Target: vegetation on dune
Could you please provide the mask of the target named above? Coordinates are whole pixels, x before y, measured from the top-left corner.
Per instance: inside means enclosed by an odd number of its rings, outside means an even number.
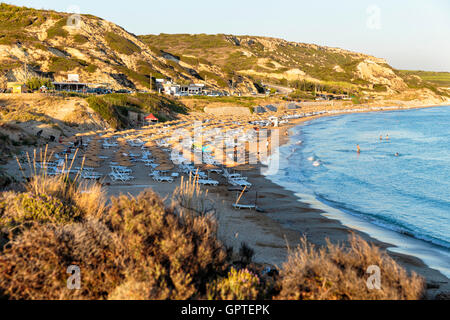
[[[131,111],[141,113],[153,113],[160,121],[164,121],[175,118],[178,113],[186,114],[186,107],[177,101],[164,96],[148,93],[138,93],[133,95],[127,94],[112,94],[101,96],[91,96],[87,98],[90,107],[95,111],[115,129],[128,127],[128,112]]]
[[[85,36],[80,34],[76,34],[73,36],[73,40],[76,44],[81,45],[82,45],[88,42],[90,40]]]
[[[281,292],[276,299],[289,300],[413,300],[422,298],[424,287],[423,279],[419,278],[416,274],[408,275],[394,260],[374,246],[369,244],[361,239],[354,236],[350,239],[349,247],[329,243],[327,247],[318,249],[310,244],[304,239],[298,249],[290,253],[288,260],[284,265],[281,274]],[[381,284],[380,289],[369,289],[367,285],[367,272],[372,265],[380,268]]]
[[[67,72],[72,71],[78,68],[83,69],[91,73],[97,71],[97,66],[96,66],[81,59],[71,58],[55,57],[50,58],[49,71],[54,73],[63,72]]]
[[[47,87],[49,89],[53,89],[54,87],[53,83],[52,83],[51,79],[45,78],[41,78],[35,77],[30,79],[26,82],[26,86],[28,90],[34,91],[38,90],[43,86]]]
[[[135,198],[123,196],[111,199],[110,205],[105,208],[105,198],[100,186],[80,186],[77,180],[68,180],[66,176],[50,179],[44,172],[30,180],[24,192],[8,192],[0,194],[0,296],[11,299],[230,299],[250,300],[255,299],[415,299],[421,298],[423,283],[416,275],[410,276],[384,253],[360,239],[352,238],[349,247],[330,245],[326,248],[316,249],[305,242],[291,255],[278,276],[277,271],[269,275],[251,261],[252,249],[241,249],[241,263],[231,262],[232,251],[224,246],[217,238],[217,222],[212,215],[199,209],[205,206],[193,204],[203,196],[197,192],[195,179],[181,185],[169,207],[152,191],[147,191]],[[366,272],[370,265],[381,266],[382,290],[369,290],[366,284]],[[80,290],[70,290],[67,286],[69,266],[78,266],[82,274]],[[54,206],[39,199],[53,199]],[[30,211],[30,202],[34,209]]]
[[[232,268],[227,277],[213,282],[213,283],[208,286],[208,291],[207,296],[209,300],[256,300],[260,298],[261,284],[258,276],[247,269],[239,270]]]
[[[91,96],[86,99],[89,104],[89,107],[92,109],[114,129],[126,128],[128,125],[128,121],[126,117],[120,113],[119,108],[114,102],[109,99],[105,99],[105,97],[101,96]]]
[[[3,31],[22,29],[33,26],[40,26],[50,17],[52,18],[57,16],[57,14],[51,11],[45,12],[38,10],[30,8],[22,7],[11,5],[4,3],[0,3],[0,26]]]
[[[105,34],[105,39],[107,42],[109,47],[113,50],[126,55],[131,55],[135,53],[140,53],[141,51],[140,47],[138,46],[133,42],[113,32],[109,32]]]
[[[270,75],[270,73],[280,74],[292,69],[300,69],[310,76],[323,81],[340,81],[349,83],[368,84],[360,79],[354,79],[356,67],[362,60],[353,56],[349,53],[343,53],[301,44],[281,43],[276,45],[268,51],[257,37],[238,37],[223,35],[190,35],[180,34],[174,35],[162,34],[158,35],[140,36],[142,41],[152,46],[180,56],[181,60],[195,66],[201,63],[212,65],[213,64],[221,68],[222,73],[231,75],[243,70],[252,70]],[[255,80],[263,80],[264,76],[256,76]],[[267,60],[264,64],[259,64],[259,59]],[[337,65],[341,68],[341,73],[335,70]],[[272,77],[270,81],[277,81],[277,77]]]
[[[401,70],[400,73],[410,76],[416,76],[420,78],[425,81],[427,81],[439,86],[446,87],[450,87],[450,72],[442,72],[420,71],[415,71]]]
[[[60,20],[56,22],[53,26],[48,29],[47,30],[47,38],[51,39],[53,38],[60,37],[64,38],[68,36],[68,33],[63,27],[67,25],[67,18],[61,18]]]
[[[196,101],[204,103],[217,103],[232,104],[236,106],[250,107],[254,106],[257,102],[261,100],[261,99],[253,97],[247,97],[227,96],[215,97],[201,96],[197,96],[195,97],[184,97],[180,100],[185,101]]]

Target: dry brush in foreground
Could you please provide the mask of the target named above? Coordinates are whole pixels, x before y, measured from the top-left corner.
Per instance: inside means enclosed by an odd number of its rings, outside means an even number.
[[[99,186],[84,186],[75,181],[38,175],[27,184],[24,193],[9,192],[0,194],[0,297],[11,299],[259,299],[419,299],[423,291],[423,282],[415,275],[410,276],[389,257],[360,239],[352,238],[349,248],[329,244],[328,248],[317,249],[306,243],[290,255],[279,275],[263,273],[261,267],[246,261],[237,266],[231,262],[230,252],[217,238],[217,221],[205,212],[205,203],[195,204],[195,199],[202,198],[195,185],[185,185],[175,193],[173,206],[167,207],[154,191],[147,191],[135,198],[124,196],[111,199],[111,204],[106,207],[104,194]],[[368,290],[366,284],[366,270],[369,265],[379,265],[382,272],[382,290]],[[81,268],[81,290],[67,289],[67,267],[75,265]]]

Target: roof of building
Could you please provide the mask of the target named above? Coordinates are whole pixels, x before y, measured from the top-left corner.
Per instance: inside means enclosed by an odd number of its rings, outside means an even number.
[[[145,116],[145,120],[158,121],[158,119],[152,114],[148,115],[146,118]]]

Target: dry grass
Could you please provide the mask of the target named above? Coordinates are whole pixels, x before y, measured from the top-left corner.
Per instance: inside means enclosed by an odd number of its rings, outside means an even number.
[[[284,265],[281,274],[281,292],[277,299],[286,300],[397,300],[413,300],[422,298],[424,287],[423,280],[413,273],[410,277],[394,260],[374,246],[369,244],[360,238],[353,236],[350,240],[350,247],[346,247],[329,243],[327,248],[316,249],[304,239],[301,246],[295,251],[291,253],[288,260]],[[367,284],[368,275],[367,272],[369,266],[378,266],[381,270],[381,290],[369,290]]]
[[[69,299],[102,299],[122,281],[124,265],[122,258],[121,244],[113,234],[101,222],[94,220],[89,220],[85,222],[67,225],[35,225],[9,244],[0,257],[0,282],[1,294],[11,299],[48,299],[52,300]],[[81,268],[82,286],[81,290],[71,290],[67,288],[67,282],[69,275],[66,271],[70,265],[77,265]]]
[[[43,224],[49,223],[58,224],[66,224],[85,221],[88,217],[99,218],[104,213],[106,200],[105,193],[99,185],[80,183],[78,174],[74,179],[70,179],[68,173],[53,177],[48,176],[48,172],[45,168],[52,157],[46,150],[35,151],[32,158],[27,153],[28,171],[32,173],[32,178],[24,185],[25,193],[7,192],[0,194],[0,233],[3,239],[11,239],[36,223]],[[66,160],[62,168],[63,171],[71,170],[73,163]],[[37,162],[42,164],[43,169],[38,169]],[[25,176],[25,169],[18,162]]]
[[[146,291],[139,293],[147,299],[189,299],[205,293],[207,282],[225,270],[227,256],[223,246],[216,238],[217,228],[216,222],[208,217],[195,215],[187,211],[176,213],[165,207],[163,202],[155,193],[148,191],[134,199],[123,196],[112,200],[112,204],[108,214],[107,223],[114,232],[121,235],[121,241],[127,244],[130,269],[127,282],[111,295],[111,299],[123,296],[124,288],[134,288],[134,293],[139,288]]]
[[[167,299],[265,299],[274,297],[278,299],[418,299],[422,297],[423,281],[414,274],[410,276],[385,253],[358,238],[351,238],[348,247],[329,244],[327,248],[316,249],[304,240],[301,246],[291,253],[279,276],[270,276],[262,272],[263,268],[251,264],[252,250],[243,244],[240,252],[241,262],[230,265],[230,252],[217,238],[217,221],[208,213],[207,192],[201,191],[195,178],[183,182],[174,194],[173,205],[168,208],[159,196],[150,190],[135,198],[124,196],[112,198],[109,206],[105,208],[105,197],[101,187],[80,184],[67,176],[49,177],[43,172],[38,173],[35,164],[32,168],[36,174],[25,187],[25,193],[8,192],[0,194],[0,296],[12,299],[133,299],[144,300]],[[67,290],[67,268],[72,265],[81,267],[82,290]],[[367,269],[371,264],[381,268],[381,290],[369,290],[366,285]],[[253,271],[235,269],[237,265],[248,266]]]
[[[194,176],[190,175],[188,180],[186,180],[182,177],[180,186],[175,189],[173,196],[174,204],[184,209],[195,213],[203,216],[208,215],[215,214],[215,210],[214,205],[208,198],[208,190],[203,190],[198,183],[198,175]]]

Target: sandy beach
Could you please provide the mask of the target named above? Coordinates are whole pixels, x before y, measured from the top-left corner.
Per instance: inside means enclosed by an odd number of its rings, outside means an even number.
[[[211,173],[210,178],[220,182],[219,187],[201,187],[209,190],[209,198],[214,204],[219,225],[219,238],[237,253],[242,243],[245,243],[255,251],[254,262],[280,268],[286,260],[290,248],[294,248],[299,244],[302,237],[306,237],[309,242],[318,246],[326,245],[327,239],[333,243],[345,242],[352,233],[356,233],[364,239],[374,243],[384,249],[395,247],[392,243],[384,243],[371,237],[367,234],[352,229],[344,225],[339,221],[325,216],[326,212],[322,210],[313,208],[294,193],[272,182],[261,174],[261,165],[256,165],[250,170],[241,172],[253,186],[241,199],[240,204],[257,204],[260,212],[253,210],[237,210],[232,207],[239,194],[235,191],[230,191],[227,181],[219,174]],[[121,194],[136,196],[146,189],[152,189],[158,193],[170,203],[172,194],[176,187],[180,185],[180,176],[172,183],[165,183],[155,182],[149,175],[150,169],[142,163],[135,163],[132,168],[134,180],[127,182],[112,182],[108,179],[103,182],[108,196],[117,196]],[[429,298],[433,298],[437,293],[450,292],[450,280],[439,272],[428,267],[420,259],[407,255],[389,252],[391,256],[409,271],[413,271],[426,278],[428,288],[427,293]],[[319,117],[328,116],[326,114],[292,120],[286,125],[274,130],[279,130],[280,145],[286,144],[289,140],[288,132],[290,128]],[[106,163],[95,170],[105,176],[109,175],[110,169]],[[102,155],[112,159],[118,151],[114,149],[102,150]],[[10,172],[17,171],[15,160],[8,165]],[[139,148],[130,148],[128,152],[138,152]]]
[[[393,244],[383,242],[371,237],[367,234],[344,226],[340,221],[323,216],[326,212],[313,208],[292,192],[272,182],[261,174],[261,167],[257,166],[252,170],[242,172],[254,186],[246,193],[240,202],[247,204],[256,204],[265,212],[257,212],[253,210],[237,210],[232,207],[238,196],[238,191],[229,191],[225,181],[220,175],[212,174],[211,178],[221,182],[221,186],[209,188],[209,197],[215,204],[219,226],[219,237],[229,246],[233,247],[236,253],[243,242],[255,250],[254,262],[277,267],[281,267],[287,257],[289,248],[294,248],[299,244],[302,237],[306,236],[308,241],[318,246],[326,245],[327,239],[333,243],[344,242],[354,233],[384,249],[393,248]],[[449,279],[438,271],[430,268],[419,259],[412,256],[388,251],[391,256],[409,271],[413,271],[424,277],[427,281],[427,296],[432,299],[437,293],[450,291],[450,284]],[[166,198],[169,203],[173,191],[179,184],[179,179],[172,184],[156,183],[147,177],[148,169],[138,164],[134,169],[138,178],[131,185],[123,184],[108,187],[108,195],[129,194],[135,196],[149,187]],[[280,146],[289,141],[289,136],[285,134],[292,127],[321,116],[294,120],[289,125],[279,128]]]

